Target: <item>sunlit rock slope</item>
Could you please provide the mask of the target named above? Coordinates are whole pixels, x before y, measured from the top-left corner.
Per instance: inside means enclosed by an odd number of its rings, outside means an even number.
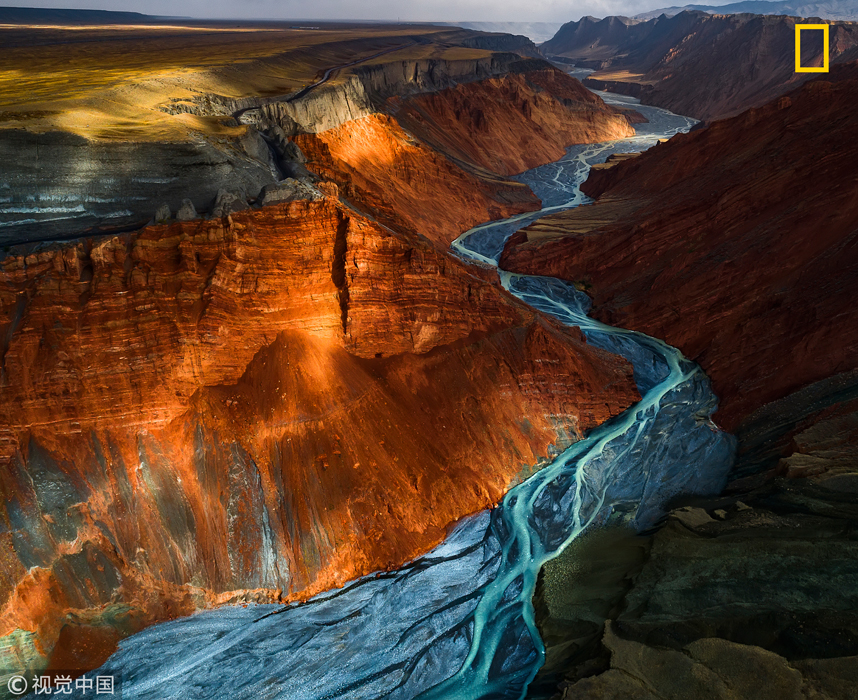
[[[101,662],[118,638],[156,621],[225,601],[298,599],[365,573],[398,565],[438,543],[456,519],[494,503],[525,469],[633,402],[637,395],[627,362],[586,345],[581,336],[537,315],[420,236],[395,235],[328,197],[236,213],[222,219],[171,223],[116,237],[90,239],[1,261],[0,296],[2,307],[2,384],[0,388],[0,481],[3,497],[2,632],[13,647],[37,650],[35,665],[56,654],[70,667],[87,668]]]

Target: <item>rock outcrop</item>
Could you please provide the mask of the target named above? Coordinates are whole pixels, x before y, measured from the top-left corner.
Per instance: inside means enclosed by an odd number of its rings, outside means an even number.
[[[734,643],[720,638],[701,638],[677,650],[627,640],[613,632],[609,623],[603,642],[611,655],[611,669],[597,676],[582,679],[565,687],[559,700],[604,700],[608,698],[634,698],[638,700],[653,700],[688,697],[691,693],[702,700],[745,700],[752,697],[761,700],[802,699],[827,700],[850,699],[856,697],[853,691],[858,678],[858,656],[849,657],[797,660],[792,662],[761,647]]]
[[[101,228],[118,230],[145,224],[164,200],[175,212],[189,198],[197,211],[208,211],[220,189],[225,189],[253,197],[265,186],[277,182],[281,175],[266,162],[260,162],[232,143],[199,141],[186,143],[100,142],[63,132],[32,133],[24,130],[2,130],[0,134],[0,172],[0,247],[27,241],[54,240]]]
[[[751,107],[761,106],[812,78],[813,74],[795,73],[795,25],[811,22],[793,17],[743,14],[724,15],[685,10],[671,17],[662,16],[646,21],[611,16],[599,21],[587,17],[563,26],[554,38],[541,47],[548,54],[556,54],[597,71],[584,82],[595,89],[606,89],[637,97],[644,103],[666,108],[676,113],[708,120],[733,116]],[[858,45],[858,25],[846,22],[830,22],[830,59],[832,63],[849,60]],[[802,66],[822,66],[821,32],[806,32],[802,36]]]
[[[300,134],[292,138],[304,154],[306,167],[321,177],[335,181],[349,201],[359,204],[390,226],[406,224],[446,248],[460,233],[483,221],[538,209],[540,204],[525,185],[502,177],[558,159],[567,146],[633,135],[628,117],[610,108],[571,77],[538,61],[540,69],[465,84],[436,92],[387,100],[384,108],[394,116],[370,114],[318,133]]]
[[[173,222],[114,237],[89,239],[4,258],[0,266],[0,491],[3,497],[0,632],[5,653],[23,658],[31,668],[91,668],[101,663],[119,639],[154,622],[226,602],[297,600],[376,570],[396,566],[435,545],[458,518],[491,505],[531,467],[638,398],[626,361],[588,346],[580,334],[543,318],[420,236],[394,234],[328,196],[233,212],[218,219]]]
[[[858,290],[858,204],[855,175],[856,143],[850,136],[858,126],[854,106],[858,93],[858,65],[843,67],[766,106],[673,139],[601,173],[592,188],[586,182],[582,189],[598,199],[596,204],[543,218],[514,236],[508,243],[500,266],[513,271],[556,276],[591,286],[597,316],[615,325],[642,330],[681,349],[705,368],[722,403],[715,420],[733,430],[755,409],[815,381],[855,368],[858,355],[858,316],[851,300]]]
[[[399,228],[405,226],[424,235],[444,249],[464,231],[488,219],[504,218],[520,212],[539,210],[540,203],[527,186],[486,173],[468,172],[442,154],[416,141],[389,116],[376,114],[352,121],[319,134],[295,136],[295,140],[307,158],[307,167],[320,177],[336,182],[346,199],[362,206],[385,224]]]
[[[548,695],[561,685],[563,699],[619,697],[661,698],[694,696],[709,699],[783,697],[835,700],[855,698],[858,663],[858,603],[854,583],[858,553],[854,532],[858,519],[858,371],[820,381],[758,410],[737,432],[739,457],[724,495],[677,506],[659,531],[644,538],[619,525],[587,534],[544,569],[536,600],[541,633],[546,642],[548,661],[536,681]]]

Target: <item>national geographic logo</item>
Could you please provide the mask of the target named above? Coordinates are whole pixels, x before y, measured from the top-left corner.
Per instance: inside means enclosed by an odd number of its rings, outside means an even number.
[[[795,73],[829,73],[829,24],[795,24]],[[810,66],[802,67],[801,62],[801,32],[805,30],[821,30],[823,33],[823,66]]]

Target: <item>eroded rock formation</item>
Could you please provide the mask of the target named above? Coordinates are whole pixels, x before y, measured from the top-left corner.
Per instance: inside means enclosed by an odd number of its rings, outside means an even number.
[[[0,486],[4,500],[0,629],[5,649],[37,667],[91,668],[103,661],[118,639],[151,623],[211,605],[249,600],[296,600],[376,570],[395,566],[438,543],[455,520],[494,503],[524,471],[638,398],[627,362],[587,346],[580,334],[538,316],[489,281],[416,235],[394,234],[329,197],[233,213],[223,219],[179,221],[119,236],[58,245],[2,260],[2,383],[0,387]]]
[[[373,114],[315,135],[299,135],[294,138],[307,158],[307,167],[319,176],[336,181],[349,201],[358,203],[386,223],[401,226],[403,222],[413,231],[418,231],[445,248],[461,233],[489,218],[503,218],[521,212],[539,210],[540,203],[527,186],[484,173],[484,177],[465,170],[440,153],[414,140],[390,116]]]
[[[557,70],[544,68],[455,87],[444,91],[419,95],[404,101],[394,113],[400,123],[424,142],[462,161],[473,163],[501,175],[512,175],[560,159],[569,145],[607,141],[634,135],[628,119],[607,105],[578,81]]]
[[[618,523],[586,534],[543,570],[536,598],[540,630],[547,647],[547,662],[536,679],[537,687],[551,693],[560,685],[562,698],[683,697],[689,693],[708,699],[786,697],[831,700],[854,697],[858,670],[858,621],[855,582],[858,546],[853,535],[858,516],[858,370],[824,379],[757,410],[737,432],[739,456],[726,491],[720,497],[676,505],[663,528],[651,536],[641,536]]]
[[[571,77],[540,62],[528,62],[542,68],[460,85],[454,88],[387,100],[384,108],[394,116],[370,114],[318,133],[299,134],[293,138],[306,158],[306,167],[327,179],[336,180],[349,200],[357,203],[388,224],[406,224],[446,248],[460,233],[483,221],[539,209],[539,203],[527,187],[503,177],[562,157],[566,146],[629,136],[635,132],[627,116],[608,106]]]

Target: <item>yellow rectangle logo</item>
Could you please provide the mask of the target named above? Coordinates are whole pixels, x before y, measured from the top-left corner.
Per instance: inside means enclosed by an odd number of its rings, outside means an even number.
[[[795,72],[800,73],[829,73],[829,24],[795,24]],[[801,67],[801,30],[822,30],[824,47],[823,52],[823,65],[820,67]]]

